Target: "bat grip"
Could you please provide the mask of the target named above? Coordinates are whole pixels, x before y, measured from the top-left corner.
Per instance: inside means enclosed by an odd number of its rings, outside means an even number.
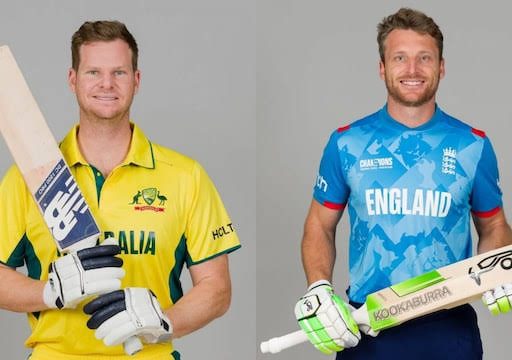
[[[276,337],[263,342],[260,345],[260,349],[262,353],[269,353],[274,354],[278,353],[283,350],[301,343],[308,341],[308,336],[301,330],[279,337]]]
[[[140,340],[137,336],[133,336],[129,338],[123,343],[123,347],[126,354],[131,356],[142,350],[143,346],[141,341]]]

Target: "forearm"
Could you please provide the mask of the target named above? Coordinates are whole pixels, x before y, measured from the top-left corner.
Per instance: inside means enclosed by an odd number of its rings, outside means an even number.
[[[323,279],[330,281],[332,281],[332,274],[336,256],[335,241],[335,236],[334,232],[328,232],[324,231],[313,224],[306,224],[302,244],[302,261],[308,285],[316,281]]]
[[[500,211],[491,217],[481,217],[473,216],[475,227],[479,237],[477,251],[480,254],[503,246],[512,244],[512,231],[506,219],[503,209],[500,209]]]
[[[207,282],[202,282],[193,288],[188,292],[173,306],[165,311],[173,326],[173,338],[179,338],[195,331],[203,327],[214,319],[223,315],[227,310],[229,306],[231,297],[231,293],[230,289],[225,289],[221,291],[212,284]]]
[[[228,274],[227,277],[222,279],[212,277],[203,279],[195,285],[173,306],[164,311],[171,321],[173,328],[173,338],[179,338],[195,331],[203,327],[216,318],[221,316],[228,310],[231,299],[231,286]]]
[[[45,282],[32,279],[14,270],[3,265],[0,268],[0,308],[11,311],[18,312],[35,312],[48,309],[43,300],[43,290]]]
[[[512,231],[510,227],[507,223],[503,223],[493,227],[488,231],[484,233],[480,234],[479,239],[477,250],[478,253],[482,253],[504,246],[512,244]]]
[[[309,212],[304,225],[304,233],[302,241],[302,261],[308,284],[308,285],[318,280],[322,279],[332,281],[332,274],[336,256],[335,237],[336,227],[343,211],[335,211],[325,208],[315,200],[313,200],[310,207]]]

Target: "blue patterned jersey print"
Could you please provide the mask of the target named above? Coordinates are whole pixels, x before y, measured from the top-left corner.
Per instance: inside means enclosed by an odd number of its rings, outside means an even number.
[[[350,284],[349,297],[352,301],[363,303],[368,294],[409,278],[471,256],[472,246],[470,231],[470,211],[477,216],[491,216],[499,210],[502,204],[497,163],[491,143],[482,131],[473,128],[441,111],[437,105],[433,118],[420,127],[409,128],[392,119],[385,106],[380,111],[335,131],[330,138],[323,155],[314,191],[314,199],[328,208],[348,210],[351,229],[349,251]]]

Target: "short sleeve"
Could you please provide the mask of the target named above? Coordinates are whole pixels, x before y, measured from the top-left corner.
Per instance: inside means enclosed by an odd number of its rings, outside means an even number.
[[[8,171],[0,183],[0,262],[14,268],[19,267],[24,265],[24,245],[23,241],[25,237],[26,227],[26,206],[27,204],[26,199],[29,195],[22,177],[17,167],[13,166]]]
[[[313,197],[321,204],[331,209],[340,210],[344,208],[351,190],[346,183],[342,170],[340,154],[338,143],[340,135],[336,130],[331,136],[324,150],[319,169],[313,193]]]
[[[490,141],[486,136],[485,138],[481,157],[477,166],[474,182],[471,195],[471,205],[472,211],[475,215],[484,217],[493,215],[502,205],[502,193],[499,184],[499,174],[496,156]]]
[[[194,188],[192,202],[190,207],[185,235],[189,257],[187,264],[188,266],[203,262],[217,256],[234,251],[240,247],[239,241],[235,227],[232,222],[213,183],[203,168],[198,164],[196,164],[193,171],[193,180]]]

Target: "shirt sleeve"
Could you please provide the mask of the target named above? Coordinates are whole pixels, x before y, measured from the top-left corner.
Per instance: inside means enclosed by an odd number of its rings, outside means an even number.
[[[483,217],[493,215],[502,205],[502,192],[499,185],[499,174],[496,156],[490,141],[485,136],[482,155],[477,166],[471,197],[471,204],[472,212],[477,216]]]
[[[188,266],[203,262],[217,256],[234,251],[240,247],[239,240],[234,226],[213,183],[203,168],[197,163],[193,171],[194,186],[193,197],[189,213],[185,236],[186,236],[187,248],[189,256],[187,263]]]
[[[28,192],[20,172],[14,165],[8,171],[0,183],[0,262],[14,268],[23,266],[25,254],[24,247],[24,242],[26,230],[26,209]]]
[[[314,188],[313,195],[314,199],[324,206],[332,209],[339,210],[344,208],[350,193],[350,190],[345,180],[342,170],[341,161],[342,152],[340,152],[338,143],[340,135],[336,130],[331,136],[324,150],[320,165],[319,170]]]

